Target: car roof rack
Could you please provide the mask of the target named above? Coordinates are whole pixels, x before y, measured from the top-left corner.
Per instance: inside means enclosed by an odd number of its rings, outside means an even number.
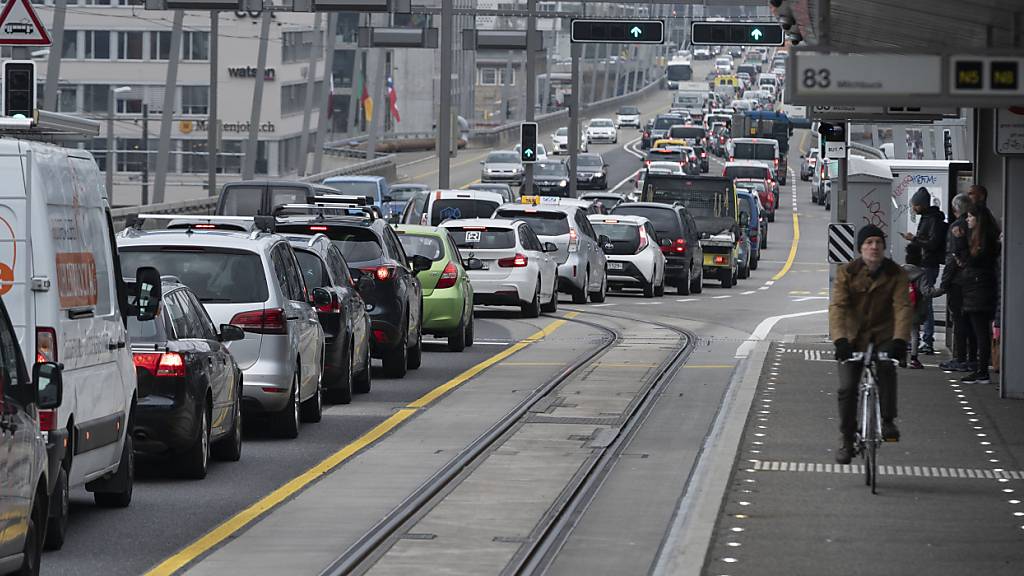
[[[274,209],[274,218],[277,219],[290,216],[314,216],[321,221],[327,217],[340,217],[357,218],[372,221],[378,218],[371,206],[342,203],[332,203],[330,204],[287,204],[279,206]]]
[[[242,231],[249,232],[253,227],[254,217],[203,215],[171,214],[163,214],[143,213],[136,215],[129,215],[126,219],[126,227],[137,230],[142,231],[145,224],[152,221],[167,222],[166,229],[213,229]]]

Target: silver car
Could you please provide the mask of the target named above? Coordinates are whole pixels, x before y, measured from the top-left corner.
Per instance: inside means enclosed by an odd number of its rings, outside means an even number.
[[[590,300],[594,302],[604,302],[607,291],[606,258],[601,246],[607,242],[607,238],[600,238],[587,218],[588,210],[580,205],[579,200],[542,197],[540,204],[504,204],[495,213],[493,218],[509,220],[522,220],[529,223],[541,241],[554,243],[558,250],[554,255],[558,264],[558,291],[572,295],[574,303],[583,304]]]
[[[273,233],[237,231],[236,225],[218,230],[214,218],[198,227],[189,227],[176,220],[176,225],[185,227],[150,231],[127,229],[119,235],[118,246],[122,266],[153,266],[163,274],[175,276],[192,289],[203,304],[215,325],[232,324],[244,329],[245,338],[227,345],[243,372],[243,408],[248,413],[267,413],[278,436],[293,438],[298,435],[300,421],[319,422],[322,410],[322,375],[325,337],[314,306],[325,306],[331,303],[331,295],[321,288],[308,289],[289,242],[285,237]]]
[[[518,153],[510,151],[492,151],[487,156],[485,160],[481,161],[482,168],[481,177],[481,182],[503,182],[522,186],[525,170]]]

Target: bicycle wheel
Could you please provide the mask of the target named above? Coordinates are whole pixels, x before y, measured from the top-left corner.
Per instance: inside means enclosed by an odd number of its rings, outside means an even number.
[[[865,465],[868,484],[870,485],[872,494],[876,494],[877,480],[877,450],[880,440],[878,433],[877,422],[877,413],[874,409],[869,411],[868,434],[866,445],[866,461]],[[873,404],[877,402],[877,396],[873,396]]]

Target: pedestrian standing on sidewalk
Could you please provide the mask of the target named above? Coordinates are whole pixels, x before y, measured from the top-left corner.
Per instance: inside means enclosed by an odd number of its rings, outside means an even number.
[[[914,244],[908,244],[906,250],[904,270],[907,274],[909,282],[909,296],[911,305],[913,309],[913,326],[911,332],[910,360],[907,365],[910,369],[924,369],[918,357],[921,337],[920,332],[921,326],[926,317],[931,298],[925,294],[931,291],[931,285],[927,284],[927,275],[925,269],[921,266],[923,257],[921,248]]]
[[[984,206],[972,205],[967,212],[968,236],[967,249],[963,257],[957,256],[963,269],[961,285],[963,292],[963,310],[968,316],[976,338],[977,346],[977,370],[961,379],[965,383],[990,383],[989,368],[991,359],[992,341],[992,323],[996,309],[998,294],[998,280],[997,269],[1000,250],[998,227],[993,216]]]
[[[932,285],[938,280],[940,266],[944,261],[947,229],[943,212],[936,206],[932,205],[932,198],[926,187],[920,187],[911,198],[911,208],[920,218],[916,234],[904,233],[903,237],[912,245],[919,247],[922,252],[922,266],[925,276],[925,283]],[[930,299],[928,299],[921,339],[920,353],[929,355],[934,354],[934,309]]]
[[[987,207],[988,192],[986,186],[979,184],[972,184],[969,188],[967,193],[972,204],[978,206]]]
[[[946,293],[946,302],[952,322],[953,338],[953,358],[938,365],[943,370],[966,372],[974,372],[977,368],[977,345],[968,315],[963,311],[961,282],[962,278],[962,269],[959,264],[958,256],[965,257],[967,250],[968,230],[966,218],[967,210],[972,203],[968,194],[960,193],[951,200],[954,219],[947,232],[946,260],[942,272],[940,285],[937,291],[929,296],[936,297]]]
[[[875,351],[887,353],[890,359],[901,360],[905,358],[912,325],[912,312],[908,291],[909,281],[905,271],[885,255],[886,244],[884,232],[875,225],[866,225],[857,232],[857,245],[861,256],[839,268],[833,285],[829,313],[830,334],[836,349],[839,377],[838,401],[841,444],[834,457],[839,464],[848,464],[852,459],[854,438],[857,428],[857,400],[863,363],[849,361],[855,351],[865,351],[869,344],[875,344]],[[894,421],[897,416],[897,378],[895,366],[888,362],[880,362],[876,366],[882,424],[882,435],[885,440],[898,441],[900,433]]]

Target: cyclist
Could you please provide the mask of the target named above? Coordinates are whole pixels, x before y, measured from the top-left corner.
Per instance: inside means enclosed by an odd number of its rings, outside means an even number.
[[[909,280],[905,271],[885,255],[886,246],[885,235],[879,227],[869,224],[858,230],[857,241],[860,257],[840,267],[834,282],[829,310],[830,333],[836,349],[840,382],[838,397],[841,444],[836,453],[836,461],[841,464],[849,463],[853,455],[853,442],[857,428],[857,400],[862,370],[861,363],[847,362],[855,351],[864,351],[869,343],[873,343],[878,351],[887,353],[894,360],[905,359],[913,318],[909,295]],[[882,361],[876,367],[882,423],[882,435],[885,440],[895,441],[899,440],[899,431],[894,421],[897,415],[897,386],[895,365]]]

